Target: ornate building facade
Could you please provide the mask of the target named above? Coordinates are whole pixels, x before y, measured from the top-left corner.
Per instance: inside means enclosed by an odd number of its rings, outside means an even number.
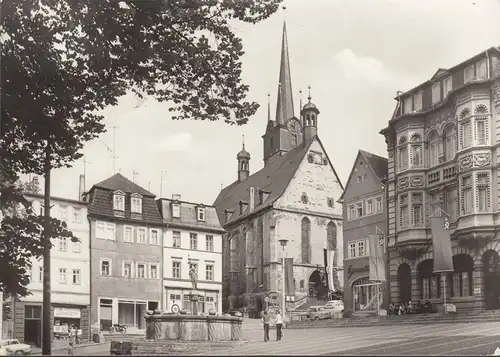
[[[444,297],[460,309],[500,309],[500,265],[499,261],[500,243],[500,180],[499,158],[500,147],[500,48],[493,47],[449,69],[439,69],[430,80],[397,97],[398,104],[387,128],[381,131],[386,140],[389,159],[388,166],[388,240],[391,298],[393,302],[428,300],[437,304],[443,302]],[[454,271],[447,274],[433,274],[433,254],[429,218],[440,212],[439,207],[449,216]]]
[[[317,126],[320,112],[310,99],[301,109],[300,118],[295,117],[294,112],[286,29],[284,24],[276,116],[273,121],[268,105],[268,121],[263,139],[264,153],[264,167],[250,176],[250,165],[251,155],[244,148],[237,154],[238,172],[237,180],[222,190],[214,203],[220,222],[227,233],[223,236],[223,310],[246,308],[251,311],[261,311],[264,307],[264,296],[275,298],[281,295],[283,281],[282,264],[283,251],[279,240],[287,239],[286,256],[293,259],[293,299],[296,303],[305,302],[308,296],[316,296],[326,293],[325,249],[337,249],[338,270],[342,264],[342,206],[335,204],[344,189],[317,134]]]

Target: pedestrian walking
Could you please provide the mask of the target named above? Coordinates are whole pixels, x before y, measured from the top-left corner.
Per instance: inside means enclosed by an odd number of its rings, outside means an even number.
[[[270,317],[268,313],[268,311],[263,311],[262,318],[263,325],[264,331],[264,340],[266,343],[269,339],[269,329]]]
[[[72,337],[69,338],[68,351],[68,356],[74,355],[74,338]]]
[[[276,327],[276,340],[279,341],[281,340],[282,336],[282,328],[283,320],[279,310],[277,310],[276,313],[275,323]]]

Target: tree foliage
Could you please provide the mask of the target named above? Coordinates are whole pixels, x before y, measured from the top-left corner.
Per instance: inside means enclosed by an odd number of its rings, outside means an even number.
[[[42,234],[44,221],[44,217],[38,216],[33,210],[30,203],[23,196],[23,192],[13,184],[0,184],[0,234],[0,291],[13,296],[25,296],[29,293],[26,287],[29,281],[29,272],[32,258],[38,259],[42,256],[43,250]],[[50,238],[65,237],[72,241],[79,241],[67,227],[66,223],[50,217],[50,227],[49,234]]]
[[[231,25],[235,21],[257,23],[275,12],[283,0],[11,0],[3,0],[0,35],[2,70],[0,145],[0,180],[3,184],[0,210],[6,210],[21,197],[21,192],[14,187],[20,173],[47,174],[51,169],[69,166],[82,156],[81,150],[84,143],[95,138],[105,130],[99,111],[108,106],[116,105],[119,98],[130,91],[170,103],[174,119],[222,120],[230,124],[244,124],[258,109],[257,103],[247,101],[248,86],[241,82],[241,58],[244,53],[241,40],[235,35]],[[41,218],[29,212],[24,217],[10,216],[4,219],[0,243],[3,247],[0,264],[1,276],[6,272],[16,283],[1,283],[0,288],[23,294],[22,286],[29,254],[39,257]],[[51,236],[69,234],[63,223],[51,219]]]
[[[241,58],[244,53],[241,39],[234,34],[231,24],[234,19],[254,24],[268,17],[277,10],[282,0],[13,0],[3,0],[2,5],[2,106],[4,145],[18,160],[10,162],[20,172],[35,172],[42,175],[43,150],[49,137],[52,141],[53,158],[52,167],[66,167],[81,156],[79,152],[84,142],[92,139],[104,131],[102,116],[95,113],[109,105],[116,105],[119,97],[132,90],[139,96],[145,94],[159,101],[169,101],[174,119],[222,120],[232,124],[243,124],[258,108],[258,103],[245,101],[249,87],[241,82]]]

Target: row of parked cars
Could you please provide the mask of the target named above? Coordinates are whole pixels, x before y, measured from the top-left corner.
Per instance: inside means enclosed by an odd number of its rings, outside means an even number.
[[[306,316],[309,319],[315,320],[326,319],[330,319],[335,317],[336,314],[342,316],[344,309],[344,304],[342,300],[330,300],[325,305],[321,306],[311,306],[308,310]]]

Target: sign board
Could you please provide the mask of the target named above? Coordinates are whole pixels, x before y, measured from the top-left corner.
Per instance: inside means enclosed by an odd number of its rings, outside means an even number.
[[[481,294],[481,289],[479,286],[478,288],[474,288],[474,294]]]
[[[81,309],[79,308],[70,308],[58,307],[54,307],[54,317],[57,318],[78,319],[82,318],[81,317]]]

